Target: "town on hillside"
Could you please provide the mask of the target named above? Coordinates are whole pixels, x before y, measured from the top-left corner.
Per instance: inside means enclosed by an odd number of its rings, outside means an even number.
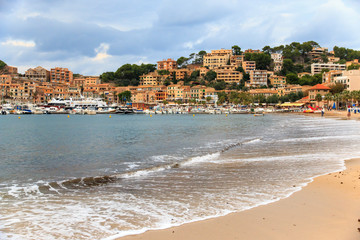
[[[261,50],[248,49],[243,52],[237,44],[230,49],[211,50],[211,52],[201,51],[176,60],[169,58],[158,61],[157,65],[151,64],[125,64],[114,72],[107,72],[97,76],[86,76],[79,74],[74,74],[69,68],[55,67],[49,70],[40,66],[28,69],[24,74],[18,73],[17,67],[9,66],[4,62],[0,60],[0,95],[2,104],[47,104],[54,99],[103,99],[108,105],[130,103],[137,109],[148,109],[161,104],[206,104],[210,105],[223,104],[231,104],[244,105],[255,104],[259,105],[264,104],[290,106],[312,106],[344,108],[351,102],[356,104],[360,99],[360,51],[335,46],[332,52],[313,41],[301,43],[294,42],[288,45],[283,45],[275,47],[266,46]]]

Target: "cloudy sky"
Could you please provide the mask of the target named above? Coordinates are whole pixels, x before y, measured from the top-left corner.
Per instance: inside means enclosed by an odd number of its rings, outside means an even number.
[[[0,59],[12,66],[17,66],[20,72],[39,65],[49,69],[56,66],[69,68],[72,72],[87,75],[98,75],[106,71],[114,71],[124,63],[152,63],[167,58],[178,58],[202,50],[229,48],[233,45],[238,45],[243,49],[251,48],[259,49],[266,45],[274,46],[295,41],[301,42],[311,40],[317,41],[320,45],[331,49],[334,45],[360,49],[360,32],[358,26],[360,22],[360,4],[358,0],[237,0],[184,0],[180,1],[160,0],[0,0]]]

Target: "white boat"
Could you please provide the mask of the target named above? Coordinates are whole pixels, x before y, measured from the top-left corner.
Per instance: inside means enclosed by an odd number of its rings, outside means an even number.
[[[100,98],[85,98],[82,96],[78,99],[69,98],[71,99],[54,98],[48,102],[48,105],[53,106],[59,106],[76,108],[77,107],[87,108],[91,107],[100,108],[107,107],[107,103],[105,102]]]

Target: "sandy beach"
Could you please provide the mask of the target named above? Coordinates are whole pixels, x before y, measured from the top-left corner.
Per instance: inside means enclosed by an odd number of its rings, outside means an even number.
[[[346,170],[342,172],[338,172],[318,177],[300,191],[295,193],[288,198],[266,205],[255,208],[242,212],[230,214],[226,216],[188,224],[163,230],[148,231],[142,234],[123,237],[121,240],[150,239],[160,240],[165,239],[183,240],[195,239],[199,240],[204,239],[240,239],[245,240],[264,239],[269,240],[274,239],[308,239],[327,240],[331,239],[348,240],[360,239],[360,222],[357,221],[360,217],[360,158],[346,161]]]

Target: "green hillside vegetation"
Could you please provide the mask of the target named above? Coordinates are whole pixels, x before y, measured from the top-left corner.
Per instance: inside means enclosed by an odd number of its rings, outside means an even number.
[[[273,46],[275,47],[266,46],[262,48],[262,53],[245,53],[244,58],[247,61],[256,61],[256,69],[273,71],[274,62],[271,58],[271,53],[280,53],[283,57],[283,66],[281,71],[275,73],[276,75],[285,76],[288,84],[311,85],[315,85],[322,82],[322,78],[321,73],[313,76],[307,75],[299,78],[297,73],[311,72],[311,64],[317,62],[327,62],[330,54],[326,52],[314,60],[309,53],[315,48],[322,47],[316,41],[308,41],[303,43],[293,42],[287,45]],[[156,64],[143,64],[139,65],[133,64],[125,64],[117,69],[115,72],[104,72],[100,77],[104,83],[114,83],[119,86],[138,85],[140,76],[156,70]],[[206,85],[214,88],[218,90],[228,89],[247,90],[244,85],[249,79],[249,74],[245,73],[241,66],[236,70],[243,73],[243,78],[239,84],[228,84],[216,80],[216,72],[210,70],[204,77],[200,77],[198,71],[193,72],[189,77],[187,74],[183,80],[185,85]],[[334,46],[334,56],[340,58],[339,64],[356,59],[360,59],[360,51],[355,50],[342,47]],[[203,64],[203,57],[207,52],[202,50],[197,53],[192,53],[187,57],[182,56],[177,59],[177,64],[179,68],[185,68],[191,64]],[[241,48],[236,44],[231,47],[234,55],[238,55],[243,54]],[[165,85],[174,84],[178,82],[174,77],[170,77],[165,81]],[[359,69],[360,65],[354,64],[348,67],[349,70],[354,69]],[[162,70],[157,72],[161,75],[168,75],[170,72]],[[0,66],[1,69],[1,61]]]

